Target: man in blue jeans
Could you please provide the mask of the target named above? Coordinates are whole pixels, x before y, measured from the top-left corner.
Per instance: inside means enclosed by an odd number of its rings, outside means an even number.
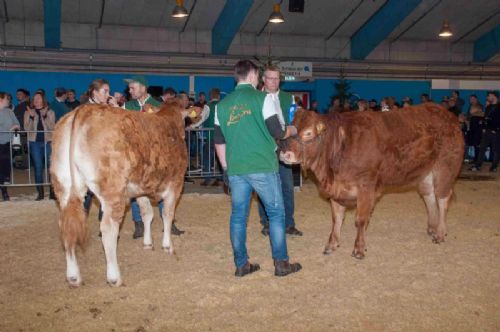
[[[248,255],[246,245],[246,229],[251,197],[253,190],[257,193],[263,203],[269,218],[269,233],[276,276],[284,276],[299,271],[302,266],[298,263],[289,263],[286,241],[285,228],[285,214],[279,173],[275,139],[283,139],[296,134],[296,128],[292,126],[284,127],[278,118],[277,109],[273,96],[256,90],[259,76],[257,66],[249,60],[241,60],[235,66],[235,76],[238,83],[235,90],[216,106],[214,125],[215,146],[218,157],[226,175],[231,192],[232,210],[230,221],[230,235],[236,268],[235,276],[241,277],[254,272],[260,269],[259,264],[251,264],[248,260]]]
[[[263,77],[264,92],[272,95],[278,109],[278,117],[282,125],[287,125],[292,122],[294,112],[290,112],[290,110],[297,107],[295,103],[294,98],[290,93],[280,90],[280,69],[273,65],[266,67]],[[301,236],[304,234],[295,227],[294,214],[294,189],[292,167],[279,161],[279,172],[284,203],[285,213],[285,225],[287,234],[297,236]],[[260,199],[258,204],[260,220],[263,227],[261,233],[266,236],[269,235],[269,218]]]

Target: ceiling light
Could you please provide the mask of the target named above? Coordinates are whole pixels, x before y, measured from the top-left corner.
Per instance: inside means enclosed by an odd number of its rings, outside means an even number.
[[[280,4],[275,4],[274,7],[274,9],[271,15],[270,16],[268,21],[272,23],[282,23],[285,21],[283,16],[281,12],[280,11]]]
[[[453,36],[453,34],[450,28],[449,24],[447,20],[444,20],[443,23],[443,25],[439,33],[440,38],[441,37],[445,37],[445,38]]]
[[[176,0],[176,5],[173,10],[171,16],[177,18],[183,18],[188,16],[188,12],[186,8],[185,8],[183,4],[183,0]]]

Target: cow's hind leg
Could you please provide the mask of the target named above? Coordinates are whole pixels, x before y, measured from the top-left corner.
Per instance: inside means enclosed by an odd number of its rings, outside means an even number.
[[[153,244],[151,230],[151,224],[153,219],[154,213],[150,201],[147,197],[138,197],[136,200],[140,207],[141,215],[144,225],[144,241],[143,243],[144,249],[151,250],[153,249]]]
[[[434,184],[433,174],[431,172],[419,183],[417,188],[419,193],[422,197],[425,203],[427,209],[428,219],[428,223],[427,232],[430,236],[434,236],[437,232],[438,224],[439,220],[437,199],[436,198]]]
[[[330,254],[339,246],[340,236],[341,229],[345,214],[345,207],[339,204],[332,199],[330,201],[331,205],[332,219],[332,230],[330,234],[329,239],[326,245],[323,253],[326,255]]]
[[[123,219],[127,200],[124,196],[123,198],[111,200],[100,198],[101,204],[103,211],[103,219],[100,224],[100,228],[102,235],[102,241],[105,253],[107,266],[107,280],[110,285],[116,287],[120,286],[122,284],[122,280],[117,259],[117,243],[120,226]]]
[[[447,225],[446,221],[448,206],[449,208],[449,203],[452,196],[452,192],[450,189],[449,195],[442,197],[438,197],[437,201],[439,210],[439,221],[436,232],[433,236],[433,242],[437,244],[444,242],[445,238],[447,234]]]
[[[358,193],[356,220],[355,225],[357,229],[357,234],[352,255],[355,258],[360,259],[364,258],[366,249],[365,234],[375,202],[375,191],[368,188],[364,188]]]
[[[173,244],[171,238],[171,232],[172,224],[175,213],[175,209],[178,198],[179,198],[182,187],[182,183],[181,186],[169,185],[162,195],[163,199],[164,205],[162,216],[164,227],[162,247],[164,251],[168,252],[170,254],[174,254],[174,249]]]

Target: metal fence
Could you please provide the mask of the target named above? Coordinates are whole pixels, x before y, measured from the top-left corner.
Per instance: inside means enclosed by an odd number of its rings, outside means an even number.
[[[9,135],[10,140],[8,151],[8,155],[0,156],[1,163],[10,162],[10,178],[0,186],[12,187],[16,187],[46,185],[50,185],[50,176],[49,172],[51,152],[52,153],[51,142],[39,142],[35,143],[28,140],[29,134],[33,135],[41,134],[43,138],[46,134],[52,131],[0,131],[0,136]],[[219,178],[223,175],[220,167],[219,167],[215,152],[213,140],[213,128],[205,128],[201,129],[186,129],[185,137],[188,156],[188,167],[186,171],[185,177],[187,181],[196,178]]]

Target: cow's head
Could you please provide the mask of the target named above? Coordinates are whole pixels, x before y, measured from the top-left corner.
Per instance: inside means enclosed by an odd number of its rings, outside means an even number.
[[[324,139],[324,135],[326,131],[326,126],[325,119],[321,116],[312,111],[308,111],[300,108],[296,113],[292,124],[297,128],[297,135],[288,138],[280,144],[281,150],[280,155],[280,159],[286,163],[292,164],[295,163],[301,163],[306,169],[308,166],[318,153]]]

